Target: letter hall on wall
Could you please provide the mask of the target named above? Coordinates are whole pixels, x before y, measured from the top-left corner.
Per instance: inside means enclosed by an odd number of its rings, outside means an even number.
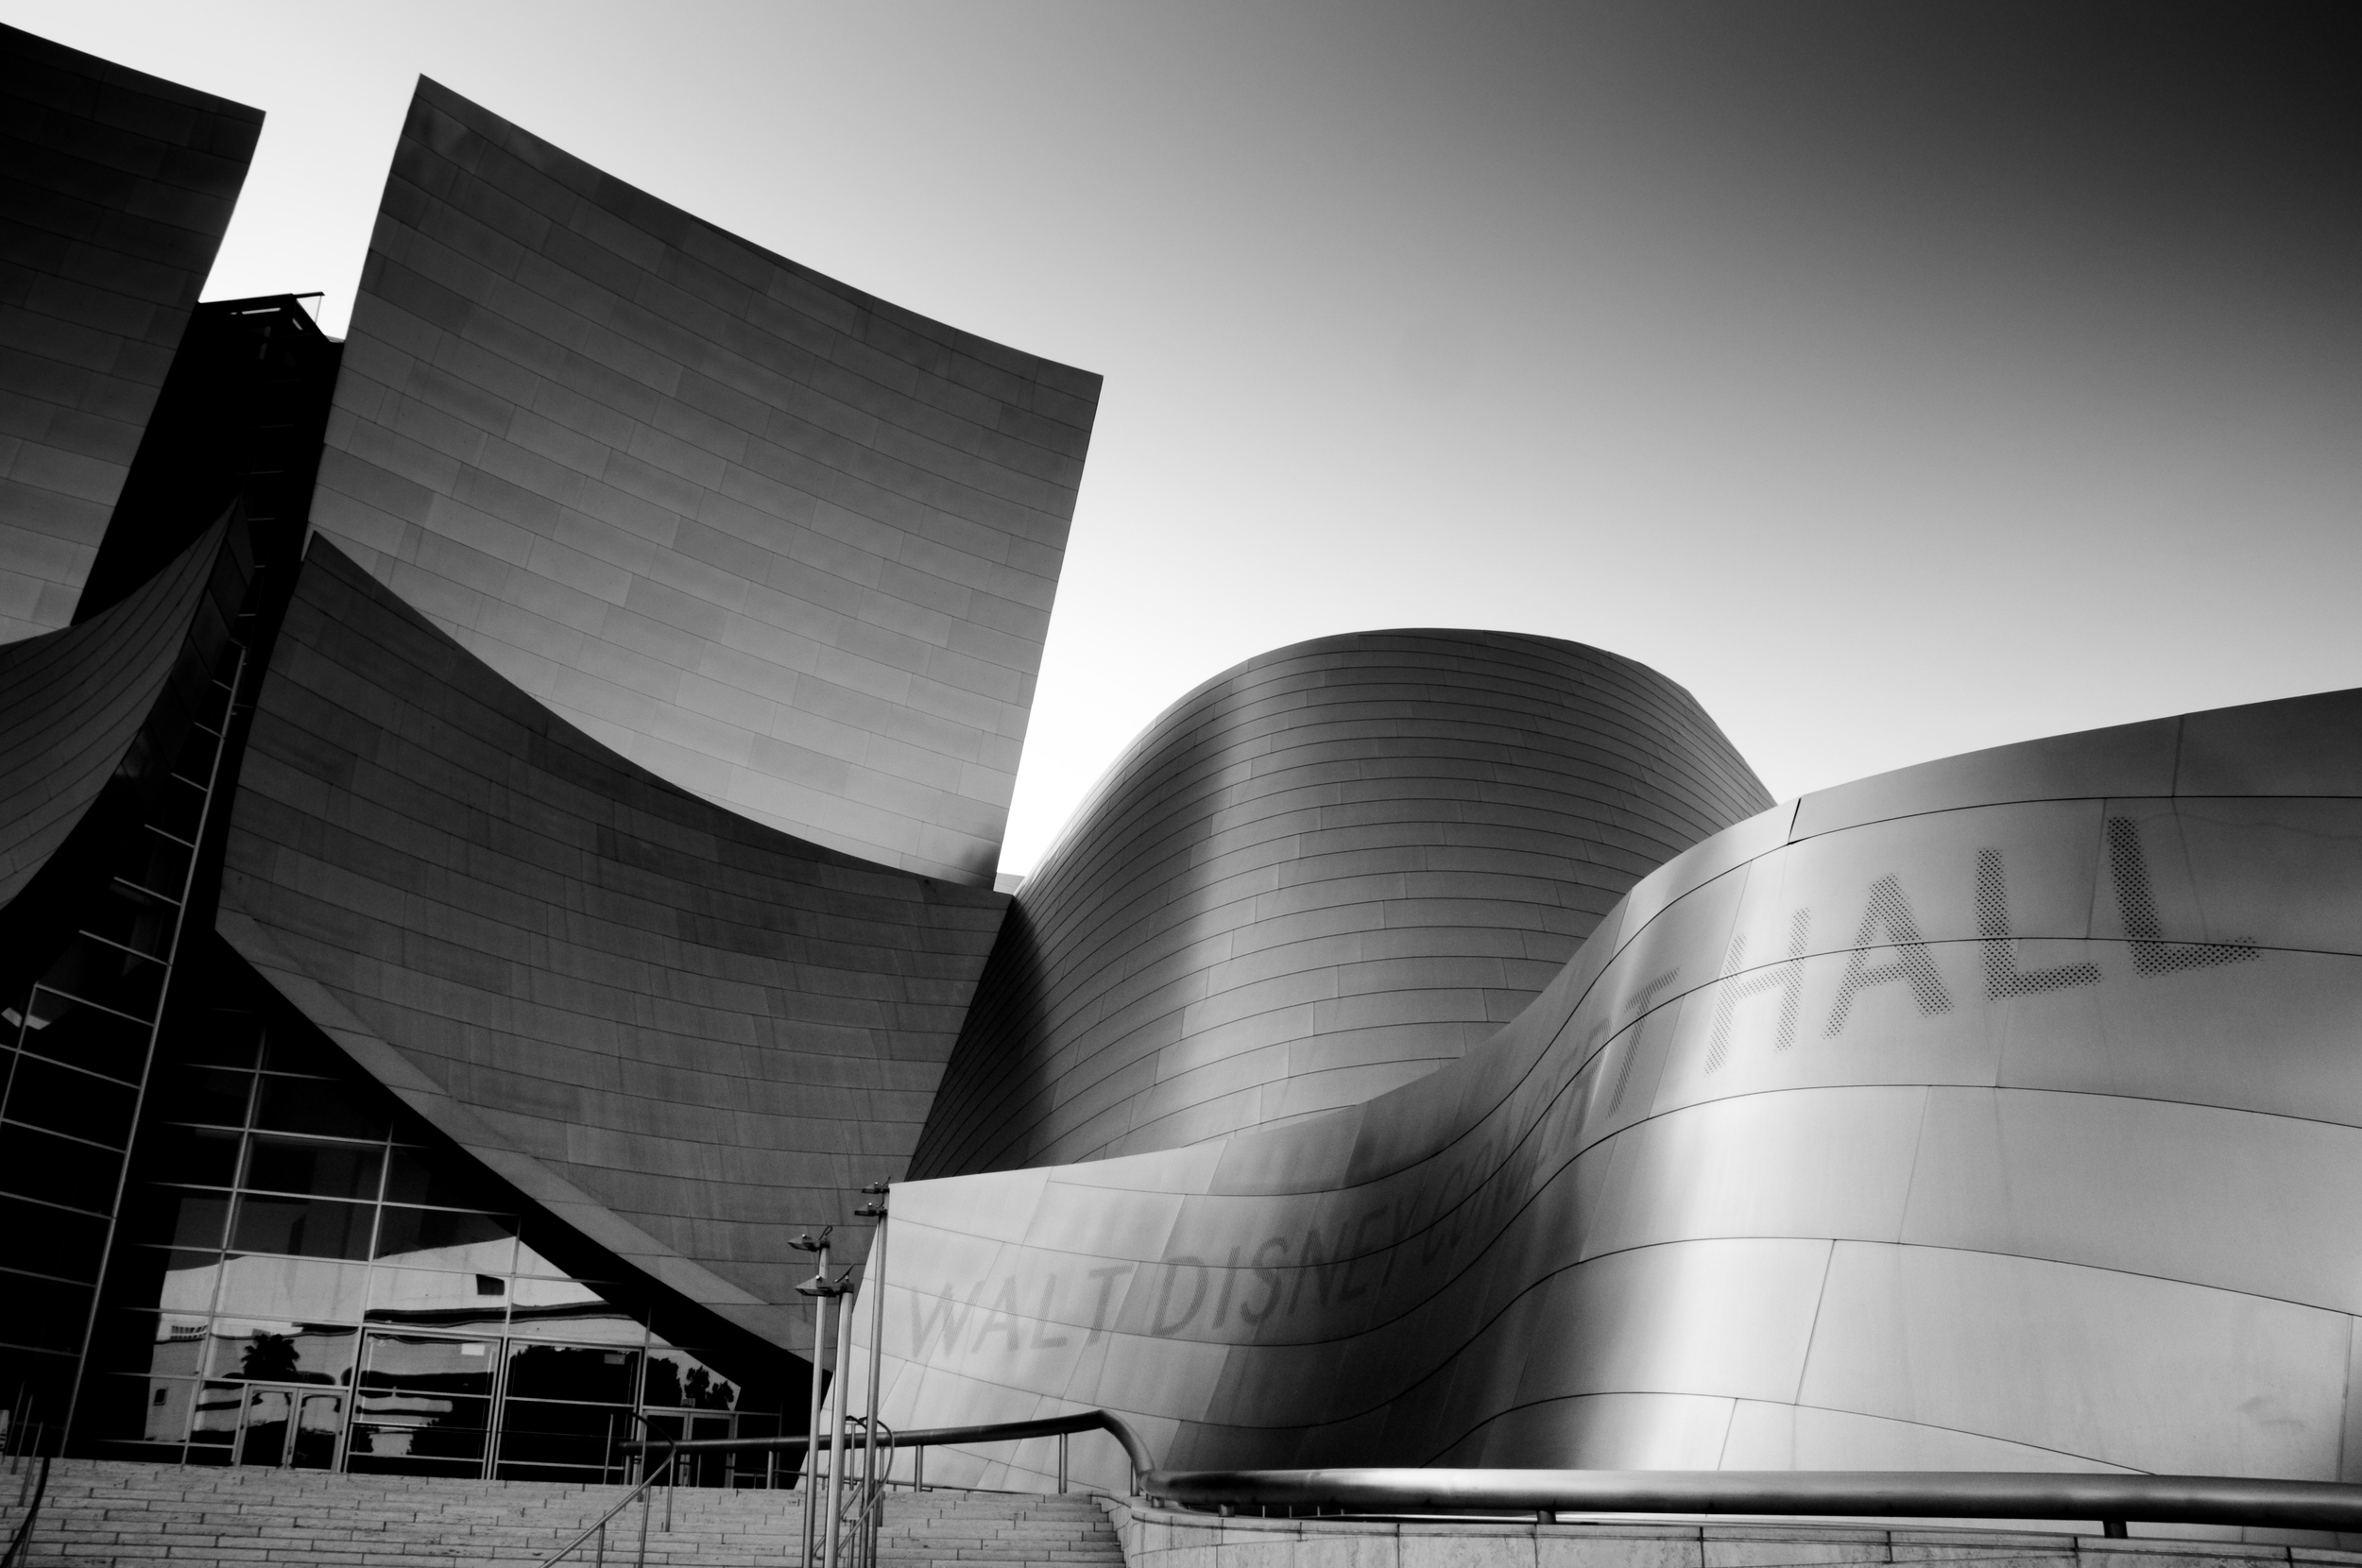
[[[1117,1411],[1164,1465],[2072,1470],[2362,1480],[2362,691],[2314,695],[2000,747],[1775,803],[1706,712],[1665,675],[1595,647],[1489,630],[1384,629],[1289,645],[1212,675],[1140,735],[1020,887],[996,889],[1000,849],[1101,379],[918,316],[733,237],[426,80],[402,125],[345,340],[291,296],[197,302],[261,128],[261,112],[0,28],[0,1405],[88,1457],[460,1476],[609,1478],[632,1436],[762,1437],[803,1431],[814,1377],[797,1236],[853,1222],[864,1183],[894,1183],[888,1277],[862,1280],[845,1389],[898,1429]],[[1057,1463],[1050,1438],[933,1457],[932,1480],[1038,1491]],[[1078,1446],[1082,1477],[1119,1490],[1123,1457]]]

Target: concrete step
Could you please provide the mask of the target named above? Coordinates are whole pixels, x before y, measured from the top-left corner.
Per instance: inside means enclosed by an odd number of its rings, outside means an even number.
[[[30,1563],[91,1568],[167,1562],[257,1568],[304,1563],[357,1568],[443,1568],[455,1563],[536,1564],[626,1495],[624,1486],[340,1475],[315,1472],[216,1470],[116,1461],[57,1460],[33,1540]],[[936,1491],[888,1495],[879,1543],[880,1568],[1033,1565],[1053,1568],[1122,1568],[1121,1545],[1093,1499]],[[795,1561],[803,1504],[797,1492],[684,1489],[652,1494],[646,1560],[671,1568],[777,1568]],[[609,1525],[608,1561],[638,1553],[642,1510],[637,1504]],[[0,1541],[12,1533],[24,1511],[15,1503],[23,1477],[0,1475]]]

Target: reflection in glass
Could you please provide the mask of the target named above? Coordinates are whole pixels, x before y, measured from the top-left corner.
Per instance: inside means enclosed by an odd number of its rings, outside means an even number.
[[[342,1084],[317,1079],[265,1076],[262,1080],[253,1121],[257,1127],[341,1137],[382,1139],[390,1133],[389,1119]]]
[[[238,1447],[240,1464],[277,1466],[284,1461],[293,1409],[293,1399],[288,1389],[255,1388],[248,1389],[244,1413],[244,1429]]]
[[[185,1068],[166,1080],[173,1114],[186,1121],[230,1127],[245,1127],[254,1081],[252,1073],[233,1069],[199,1066]]]
[[[734,1410],[741,1393],[737,1385],[714,1372],[690,1353],[676,1349],[653,1349],[649,1351],[644,1403],[650,1406],[679,1407],[712,1410]]]
[[[168,1313],[201,1313],[209,1311],[214,1303],[220,1277],[220,1255],[217,1251],[205,1253],[172,1251],[165,1254],[166,1266],[163,1273],[157,1305]]]
[[[357,1259],[368,1257],[373,1210],[370,1205],[325,1199],[287,1199],[240,1195],[231,1245],[234,1251]]]
[[[516,1282],[517,1300],[510,1315],[510,1334],[516,1338],[545,1340],[596,1341],[605,1344],[639,1347],[647,1336],[642,1323],[579,1286],[562,1293],[544,1289],[545,1282],[520,1280]],[[562,1297],[551,1302],[549,1296]]]
[[[148,1381],[143,1439],[146,1441],[178,1444],[187,1439],[197,1386],[194,1381],[175,1378],[156,1378]]]
[[[370,1271],[370,1305],[366,1315],[370,1322],[500,1334],[506,1315],[505,1278],[471,1272],[388,1267],[381,1262]],[[486,1290],[487,1283],[501,1288]]]
[[[364,1389],[415,1390],[471,1396],[489,1395],[494,1370],[493,1342],[483,1339],[374,1332],[369,1335],[368,1363],[362,1381]]]
[[[160,1189],[154,1210],[154,1223],[142,1238],[163,1242],[177,1248],[204,1252],[217,1252],[222,1243],[231,1202],[226,1194],[196,1192],[178,1189]]]
[[[256,1134],[249,1140],[245,1186],[270,1191],[373,1201],[378,1195],[382,1150],[376,1147]]]
[[[193,1376],[200,1372],[209,1335],[209,1321],[202,1317],[192,1318],[167,1313],[160,1319],[148,1370],[152,1375],[168,1376],[175,1375]]]
[[[25,1031],[24,1044],[26,1051],[75,1065],[128,1082],[135,1082],[147,1051],[149,1033],[146,1024],[90,1007],[58,1007],[63,1000],[43,993],[51,1005],[42,1011],[49,1015],[45,1026],[37,1016],[34,1027]],[[19,1020],[11,1008],[7,1022],[13,1027]]]
[[[341,1393],[306,1392],[297,1395],[297,1426],[288,1463],[296,1468],[327,1469],[334,1468],[337,1440],[341,1430],[344,1397]]]
[[[468,1173],[454,1170],[449,1162],[436,1160],[428,1150],[398,1146],[391,1150],[385,1196],[388,1202],[450,1208],[491,1208],[499,1206]]]
[[[340,1385],[350,1383],[358,1331],[345,1326],[215,1319],[209,1336],[204,1374],[215,1379]]]
[[[257,1255],[231,1256],[220,1267],[220,1284],[214,1310],[224,1313],[307,1321],[354,1321],[360,1316],[368,1281],[368,1269],[362,1264]]]
[[[510,1347],[507,1368],[507,1393],[513,1398],[521,1396],[579,1402],[630,1405],[639,1374],[639,1352],[598,1345],[519,1344]]]
[[[614,1444],[634,1433],[631,1407],[511,1398],[505,1401],[499,1455],[502,1478],[564,1478],[569,1470],[595,1469],[603,1472],[617,1465],[621,1457]]]
[[[258,1062],[264,1029],[257,1014],[240,1011],[217,1009],[205,1011],[192,1027],[176,1031],[174,1046],[183,1060],[199,1065],[252,1068]]]
[[[494,1267],[493,1256],[471,1251],[497,1243],[504,1249],[497,1256],[497,1272],[508,1272],[510,1253],[505,1250],[516,1233],[513,1219],[499,1216],[389,1205],[385,1205],[375,1254],[381,1257],[436,1252],[454,1254],[438,1266],[484,1270]],[[423,1258],[404,1257],[407,1262],[431,1262]]]
[[[235,1440],[244,1406],[245,1388],[241,1385],[208,1382],[201,1387],[195,1400],[190,1423],[189,1440],[192,1445],[229,1447]]]
[[[444,1151],[394,1143],[392,1102],[371,1084],[336,1081],[334,1062],[287,1051],[243,1014],[216,1014],[216,1027],[160,1080],[168,1123],[154,1129],[147,1155],[162,1180],[144,1183],[128,1236],[156,1284],[152,1343],[135,1330],[121,1366],[133,1431],[192,1462],[479,1476],[495,1458],[498,1474],[558,1479],[616,1478],[628,1467],[615,1443],[633,1434],[642,1404],[669,1405],[683,1419],[734,1425],[741,1389],[687,1352],[659,1348],[649,1360],[647,1325],[520,1240],[517,1217],[502,1214],[482,1172]]]
[[[164,1129],[152,1146],[167,1180],[195,1185],[225,1187],[234,1185],[242,1138],[238,1133],[224,1130],[175,1127]]]
[[[482,1463],[490,1400],[493,1341],[372,1333],[357,1402],[348,1464],[352,1470],[410,1474],[477,1474]]]

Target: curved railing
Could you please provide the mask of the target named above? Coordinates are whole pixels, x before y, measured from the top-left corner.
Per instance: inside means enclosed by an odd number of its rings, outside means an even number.
[[[1191,1508],[1326,1509],[1361,1513],[1476,1512],[1785,1515],[2099,1521],[2108,1535],[2121,1535],[2128,1521],[2362,1532],[2362,1486],[2219,1476],[2048,1473],[1766,1471],[1612,1471],[1407,1468],[1379,1469],[1149,1472],[1138,1482],[1143,1494]]]
[[[860,1417],[847,1417],[847,1423],[863,1423],[865,1430],[834,1435],[674,1440],[659,1438],[629,1440],[619,1445],[625,1451],[645,1455],[662,1451],[669,1465],[680,1456],[706,1453],[804,1454],[814,1448],[829,1456],[830,1502],[821,1527],[827,1545],[819,1559],[830,1568],[875,1568],[884,1494],[892,1485],[892,1451],[906,1448],[916,1452],[909,1486],[924,1487],[923,1457],[926,1447],[947,1444],[1001,1441],[1057,1436],[1057,1491],[1067,1491],[1067,1436],[1098,1429],[1114,1436],[1128,1457],[1131,1493],[1153,1461],[1144,1443],[1119,1415],[1097,1409],[1027,1421],[898,1431],[878,1421],[872,1427]],[[836,1495],[841,1477],[834,1453],[841,1445],[848,1457],[869,1451],[873,1457],[852,1479],[855,1491],[848,1509],[840,1512]],[[806,1530],[799,1551],[800,1568],[812,1568],[816,1551],[808,1509]],[[823,1474],[815,1461],[805,1481],[817,1490]],[[848,1551],[842,1560],[837,1554],[841,1531],[849,1530]],[[881,1467],[874,1457],[881,1449],[886,1455]],[[777,1485],[776,1467],[767,1484]]]
[[[2128,1522],[2248,1526],[2362,1533],[2362,1486],[2247,1477],[2032,1472],[1809,1471],[1638,1471],[1433,1468],[1160,1471],[1137,1433],[1116,1413],[1095,1409],[1018,1422],[879,1433],[880,1447],[919,1448],[1106,1431],[1122,1445],[1131,1468],[1131,1491],[1151,1503],[1227,1511],[1248,1508],[1361,1513],[1698,1514],[1748,1516],[1894,1517],[1995,1520],[2098,1521],[2107,1535],[2123,1535]],[[628,1449],[803,1453],[812,1440],[796,1437],[627,1443]]]
[[[1123,1447],[1135,1477],[1151,1474],[1154,1461],[1142,1440],[1121,1417],[1107,1410],[1096,1409],[1026,1421],[901,1431],[879,1430],[879,1447],[907,1448],[1021,1440],[1030,1438],[1069,1435],[1096,1430],[1109,1433]],[[692,1454],[701,1452],[775,1452],[802,1454],[814,1440],[798,1435],[775,1438],[696,1440],[669,1442],[660,1439],[628,1441],[618,1446],[628,1452],[653,1449]],[[867,1437],[847,1435],[847,1452],[866,1446]],[[825,1453],[834,1447],[832,1439],[824,1433],[815,1444]]]

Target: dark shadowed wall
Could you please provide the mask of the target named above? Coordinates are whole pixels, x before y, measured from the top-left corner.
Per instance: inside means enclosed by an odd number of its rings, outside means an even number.
[[[620,182],[432,82],[421,82],[397,150],[356,304],[312,515],[315,523],[501,673],[635,761],[710,800],[819,843],[915,872],[991,885],[1101,379],[959,332],[809,272]]]
[[[113,64],[0,26],[0,640],[67,624],[183,331],[229,223],[264,119],[260,111]]]
[[[1274,651],[1214,678],[1168,710],[1118,763],[1017,898],[913,1167],[929,1176],[1165,1149],[1370,1098],[1453,1061],[1519,1013],[1634,881],[1690,844],[1771,803],[1750,769],[1686,691],[1634,660],[1557,639],[1492,632],[1404,629],[1328,638]]]
[[[261,694],[230,833],[218,924],[235,947],[359,1064],[505,1178],[615,1255],[776,1343],[809,1342],[790,1316],[796,1230],[848,1219],[855,1187],[902,1171],[1007,897],[861,861],[742,819],[613,754],[496,675],[325,540],[315,539]]]

